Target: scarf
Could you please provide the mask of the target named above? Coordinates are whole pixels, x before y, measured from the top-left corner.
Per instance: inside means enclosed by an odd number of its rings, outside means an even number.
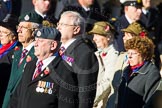
[[[1,49],[0,47],[0,57],[1,59],[3,55],[4,56],[6,54],[17,45],[17,41],[12,41],[14,42],[11,42],[5,45],[2,45]]]

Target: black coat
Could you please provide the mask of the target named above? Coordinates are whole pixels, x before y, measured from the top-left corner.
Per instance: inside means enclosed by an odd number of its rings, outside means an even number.
[[[160,14],[158,10],[154,8],[150,8],[149,11],[148,15],[144,15],[146,14],[142,13],[140,20],[141,25],[147,30],[149,34],[149,38],[151,38],[155,44],[158,44],[161,38],[162,34],[162,32],[160,28],[162,27],[162,21],[160,20],[161,18],[160,19]]]
[[[10,104],[10,108],[91,108],[93,105],[93,101],[95,96],[96,90],[96,84],[98,68],[96,65],[97,70],[93,71],[90,71],[93,73],[82,73],[83,72],[85,71],[81,70],[81,73],[74,71],[76,72],[74,72],[72,67],[70,67],[66,61],[63,61],[58,55],[48,66],[49,70],[49,74],[45,75],[45,70],[35,79],[33,81],[31,80],[36,66],[36,62],[37,60],[32,61],[27,64],[24,71],[23,77],[13,96],[12,97]],[[81,48],[87,48],[87,52],[86,50],[81,56],[80,51],[76,54],[78,55],[79,52],[80,58],[74,57],[78,58],[74,61],[78,61],[81,62],[78,66],[82,65],[83,66],[79,69],[82,69],[82,67],[86,70],[92,67],[92,63],[99,63],[95,60],[97,60],[95,56],[89,56],[94,54],[92,54],[92,53],[86,45],[83,45],[86,43],[81,43],[76,47],[82,49],[80,50],[84,50]],[[41,93],[36,91],[36,87],[37,89],[39,81],[42,81],[49,82],[54,84],[51,95],[47,93]],[[74,50],[78,52],[79,49]]]
[[[125,16],[126,15],[122,15],[114,24],[114,26],[116,30],[117,33],[116,33],[115,37],[117,41],[118,47],[118,51],[125,51],[123,39],[124,33],[120,30],[126,28],[130,25],[128,21]]]
[[[0,75],[0,81],[1,79],[0,84],[0,108],[3,102],[3,99],[6,91],[9,79],[11,71],[12,64],[13,58],[13,56],[15,49],[13,49],[10,51],[0,59],[0,69],[2,73],[1,77]],[[16,46],[16,47],[20,46],[19,47],[22,45],[18,42]]]
[[[130,67],[128,67],[124,70],[121,83],[118,90],[118,103],[117,108],[143,108],[145,104],[145,102],[146,104],[156,89],[159,83],[160,79],[160,75],[159,71],[155,65],[149,62],[146,62],[141,68],[128,79],[128,72],[130,71]]]
[[[79,87],[83,87],[79,89],[80,91],[79,95],[78,93],[79,103],[85,103],[83,104],[79,104],[79,108],[92,108],[93,104],[92,104],[94,100],[96,91],[96,86],[98,71],[99,67],[98,66],[98,62],[96,57],[94,53],[94,49],[89,45],[88,41],[86,41],[79,35],[80,36],[76,36],[76,40],[67,48],[65,52],[65,56],[75,59],[73,60],[75,61],[71,62],[71,66],[68,64],[66,65],[72,72],[77,74],[77,82]]]

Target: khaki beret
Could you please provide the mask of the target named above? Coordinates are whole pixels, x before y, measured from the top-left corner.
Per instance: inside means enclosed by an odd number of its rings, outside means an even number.
[[[146,32],[144,33],[148,34],[145,28],[141,26],[142,25],[136,22],[134,22],[131,24],[126,28],[121,30],[121,31],[135,34],[137,36],[141,34],[139,33]]]
[[[93,27],[93,29],[89,32],[87,33],[90,34],[99,34],[100,35],[107,36],[108,34],[109,33],[114,31],[114,27],[109,23],[104,21],[99,21],[101,22],[96,22]]]

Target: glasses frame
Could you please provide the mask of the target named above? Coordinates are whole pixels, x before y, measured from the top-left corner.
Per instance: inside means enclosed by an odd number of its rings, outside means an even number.
[[[77,25],[72,25],[63,23],[59,23],[58,21],[57,26],[75,26]]]

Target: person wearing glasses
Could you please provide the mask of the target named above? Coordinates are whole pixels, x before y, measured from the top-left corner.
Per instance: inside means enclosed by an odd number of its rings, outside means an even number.
[[[96,93],[96,87],[98,71],[99,68],[97,58],[94,53],[94,51],[88,43],[84,36],[85,36],[85,23],[84,19],[79,13],[72,11],[66,11],[61,14],[61,17],[58,23],[57,28],[61,33],[61,40],[62,44],[61,47],[62,55],[61,53],[62,58],[65,62],[65,63],[69,70],[71,70],[70,76],[63,79],[71,85],[69,87],[78,87],[78,89],[72,90],[69,88],[69,92],[62,92],[62,96],[67,96],[65,95],[69,93],[69,97],[66,97],[68,101],[70,96],[76,96],[76,99],[71,101],[76,104],[76,108],[92,108],[94,100]]]
[[[154,54],[154,47],[155,47],[152,41],[148,37],[144,36],[142,37],[138,36],[136,37],[135,37],[126,41],[125,45],[126,53],[127,51],[128,63],[129,65],[125,68],[122,74],[121,82],[119,86],[117,98],[117,108],[143,108],[150,98],[155,91],[161,79],[159,70],[152,61]]]
[[[11,58],[9,58],[5,59],[6,54],[7,55],[10,55],[14,49],[14,48],[20,44],[17,40],[16,24],[18,23],[18,18],[16,16],[12,15],[10,17],[6,17],[3,21],[0,22],[0,41],[1,45],[0,48],[0,71],[1,69],[3,73],[6,73],[0,76],[1,81],[0,84],[0,105],[2,105],[3,99],[6,89],[10,73],[11,69],[11,67],[6,63],[9,63],[8,60],[9,59],[11,60]]]
[[[41,26],[43,20],[42,17],[34,13],[30,12],[30,13],[25,14],[19,17],[19,23],[17,27],[18,36],[18,40],[22,45],[22,47],[16,47],[14,52],[12,56],[13,59],[12,64],[11,72],[7,88],[4,99],[2,108],[7,108],[10,100],[10,98],[15,90],[21,79],[22,74],[25,66],[27,62],[31,61],[35,56],[34,53],[34,46],[33,48],[34,42],[33,44],[34,39],[33,32],[38,28]]]
[[[13,15],[9,17],[7,17],[2,21],[0,23],[0,42],[2,46],[0,48],[0,58],[1,58],[14,48],[17,44],[17,42],[18,44],[17,39],[16,24],[18,23],[18,19]]]

